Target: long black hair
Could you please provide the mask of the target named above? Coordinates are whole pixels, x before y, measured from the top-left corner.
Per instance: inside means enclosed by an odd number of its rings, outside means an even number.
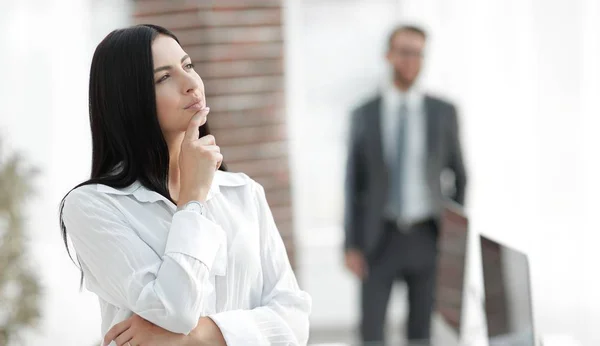
[[[69,255],[72,259],[68,246],[66,227],[63,220],[64,202],[69,193],[80,186],[91,184],[102,184],[117,188],[127,187],[137,180],[145,187],[160,194],[173,202],[168,189],[169,151],[158,122],[157,114],[153,73],[152,43],[157,36],[166,35],[179,42],[177,38],[171,31],[156,25],[143,24],[123,29],[114,30],[104,38],[95,50],[91,65],[89,85],[89,117],[92,141],[92,162],[90,178],[74,187],[61,201],[59,211],[59,220],[63,241]],[[206,123],[200,129],[200,137],[211,133]],[[222,165],[220,170],[226,170],[226,166]],[[83,284],[83,271],[81,280]]]

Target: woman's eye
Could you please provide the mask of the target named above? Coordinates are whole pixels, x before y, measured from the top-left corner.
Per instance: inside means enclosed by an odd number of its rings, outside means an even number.
[[[194,68],[194,64],[192,63],[188,63],[190,64],[186,64],[185,67],[187,69],[192,69]]]
[[[170,76],[167,74],[161,77],[161,78],[157,80],[157,83],[159,83],[163,82],[169,78]]]

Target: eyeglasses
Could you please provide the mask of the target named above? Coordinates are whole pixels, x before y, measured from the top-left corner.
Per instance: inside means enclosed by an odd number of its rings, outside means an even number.
[[[424,55],[422,51],[403,48],[392,49],[393,54],[399,55],[403,58],[413,58],[420,59],[424,57]]]

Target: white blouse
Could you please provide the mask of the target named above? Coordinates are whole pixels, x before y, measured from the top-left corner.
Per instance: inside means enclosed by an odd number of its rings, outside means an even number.
[[[228,346],[265,345],[306,345],[309,333],[308,317],[311,309],[311,297],[299,288],[269,207],[262,186],[243,174],[217,171],[206,201],[204,216],[192,211],[176,211],[176,205],[157,193],[146,188],[137,182],[124,189],[116,189],[102,184],[86,185],[73,190],[65,199],[63,219],[84,273],[86,288],[99,296],[102,318],[102,336],[115,324],[126,319],[134,313],[163,328],[176,333],[188,334],[196,326],[200,316],[208,316],[219,326]]]

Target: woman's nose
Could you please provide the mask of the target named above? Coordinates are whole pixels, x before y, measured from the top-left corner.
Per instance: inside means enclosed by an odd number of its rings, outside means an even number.
[[[184,88],[184,92],[187,94],[189,93],[193,93],[199,89],[200,83],[196,79],[191,76],[187,76]]]

